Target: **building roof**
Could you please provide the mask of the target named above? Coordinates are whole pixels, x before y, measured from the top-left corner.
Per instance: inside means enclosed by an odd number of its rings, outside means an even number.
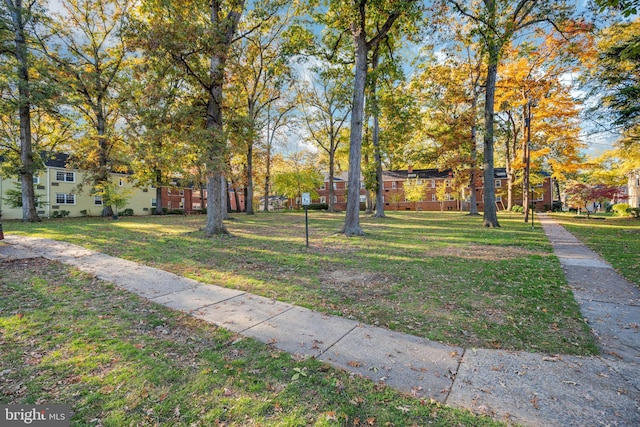
[[[49,167],[66,168],[70,156],[65,153],[48,153],[42,152],[41,154],[44,164]]]

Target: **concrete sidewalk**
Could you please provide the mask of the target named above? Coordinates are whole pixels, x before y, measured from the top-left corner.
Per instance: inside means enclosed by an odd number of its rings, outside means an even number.
[[[243,292],[201,283],[169,273],[65,243],[46,239],[6,236],[7,245],[0,245],[0,260],[24,257],[42,257],[68,264],[151,300],[256,339],[293,354],[310,356],[419,397],[431,398],[448,405],[465,408],[509,422],[532,426],[590,426],[603,425],[640,426],[640,313],[638,288],[624,281],[602,260],[583,246],[561,227],[542,215],[542,224],[554,247],[576,296],[603,349],[603,356],[590,358],[477,349],[462,349],[320,313]]]

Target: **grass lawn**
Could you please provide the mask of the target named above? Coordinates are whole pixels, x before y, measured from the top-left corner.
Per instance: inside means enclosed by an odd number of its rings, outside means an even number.
[[[597,349],[567,285],[559,263],[541,229],[531,230],[518,214],[501,214],[501,229],[488,229],[481,226],[482,219],[458,213],[421,212],[391,212],[385,220],[361,216],[361,223],[368,236],[349,239],[338,233],[343,221],[343,215],[315,212],[309,212],[310,248],[305,247],[304,213],[291,212],[235,216],[226,223],[233,237],[205,238],[202,231],[206,218],[202,216],[131,217],[118,220],[95,218],[53,220],[35,224],[5,222],[5,233],[34,235],[67,241],[110,254],[156,267],[205,282],[239,289],[325,312],[467,348],[480,347],[587,355],[596,353]]]
[[[585,244],[600,255],[608,262],[624,277],[631,282],[640,286],[640,220],[628,217],[615,217],[605,214],[592,215],[592,219],[587,219],[585,215],[579,217],[573,214],[554,214],[554,218]]]
[[[0,404],[43,404],[60,403],[72,405],[72,426],[263,426],[267,425],[290,426],[401,426],[424,425],[451,426],[494,426],[499,424],[486,418],[400,394],[388,388],[332,368],[313,359],[298,360],[251,339],[246,339],[175,311],[161,307],[66,266],[41,260],[0,262]]]

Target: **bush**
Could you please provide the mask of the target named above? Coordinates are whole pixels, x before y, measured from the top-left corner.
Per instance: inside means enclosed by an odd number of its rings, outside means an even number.
[[[628,208],[628,213],[635,218],[640,219],[640,208],[630,208],[629,210]]]
[[[52,217],[55,218],[62,218],[67,217],[70,215],[70,211],[66,210],[62,210],[58,211],[57,210],[52,212]]]
[[[513,205],[511,211],[517,213],[523,213],[524,211],[524,210],[523,206],[519,205]]]
[[[134,213],[133,209],[129,208],[125,209],[119,214],[122,216],[133,216],[134,214]]]
[[[164,207],[163,210],[166,213],[164,214],[173,215],[182,215],[184,214],[184,210],[182,209],[167,209],[166,211]]]
[[[317,203],[315,204],[310,204],[308,208],[310,210],[328,210],[328,204],[326,203]]]
[[[625,203],[620,203],[612,206],[611,209],[615,217],[616,216],[625,216],[629,215],[629,205]]]

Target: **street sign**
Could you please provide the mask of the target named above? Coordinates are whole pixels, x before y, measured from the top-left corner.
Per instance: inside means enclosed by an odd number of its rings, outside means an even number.
[[[308,206],[311,204],[311,200],[310,193],[302,193],[302,205],[304,206]]]

